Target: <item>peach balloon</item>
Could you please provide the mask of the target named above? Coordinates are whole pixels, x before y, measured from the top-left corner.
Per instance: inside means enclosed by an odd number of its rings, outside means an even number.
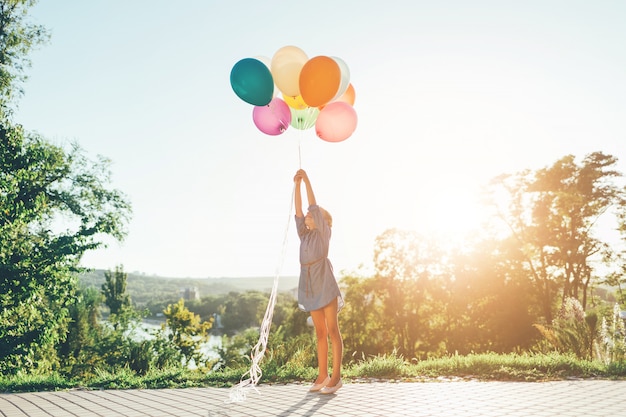
[[[349,84],[349,85],[345,92],[340,97],[335,100],[338,101],[345,102],[353,106],[354,106],[355,100],[355,90],[352,84]]]
[[[340,142],[350,137],[355,130],[357,125],[357,114],[352,106],[345,102],[333,102],[325,106],[318,115],[315,126],[318,137],[328,142]]]
[[[301,49],[295,46],[286,46],[279,49],[272,58],[271,63],[271,72],[274,82],[284,95],[294,97],[300,95],[299,84],[299,78],[301,70],[308,60],[306,53]]]

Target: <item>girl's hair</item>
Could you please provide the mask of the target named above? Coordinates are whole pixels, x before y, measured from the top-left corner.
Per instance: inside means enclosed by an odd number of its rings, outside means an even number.
[[[332,228],[332,217],[330,213],[326,210],[324,208],[320,207],[320,209],[330,228],[331,226]]]

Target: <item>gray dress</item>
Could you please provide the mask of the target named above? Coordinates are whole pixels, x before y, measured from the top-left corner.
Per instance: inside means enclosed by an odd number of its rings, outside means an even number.
[[[300,310],[309,311],[320,309],[326,306],[337,297],[339,311],[344,304],[337,282],[334,275],[332,265],[328,257],[331,230],[318,205],[310,205],[309,211],[313,217],[316,226],[315,230],[308,230],[305,225],[304,217],[295,217],[297,230],[301,242],[299,255],[301,267],[298,292],[298,302]]]

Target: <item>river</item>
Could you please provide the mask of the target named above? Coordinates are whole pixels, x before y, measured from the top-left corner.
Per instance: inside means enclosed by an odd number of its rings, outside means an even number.
[[[145,321],[145,320],[128,332],[128,334],[132,339],[137,341],[154,339],[156,331],[160,330],[162,322],[154,321]],[[201,351],[208,359],[215,359],[220,358],[215,348],[221,347],[222,341],[221,336],[210,335],[208,341],[202,344]]]

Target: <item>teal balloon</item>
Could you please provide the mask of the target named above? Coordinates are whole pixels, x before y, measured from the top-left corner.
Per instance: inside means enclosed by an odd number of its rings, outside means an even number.
[[[247,103],[257,106],[264,106],[270,103],[273,97],[274,85],[272,74],[266,65],[257,59],[251,58],[244,58],[236,63],[231,70],[230,79],[231,85],[237,96]]]

